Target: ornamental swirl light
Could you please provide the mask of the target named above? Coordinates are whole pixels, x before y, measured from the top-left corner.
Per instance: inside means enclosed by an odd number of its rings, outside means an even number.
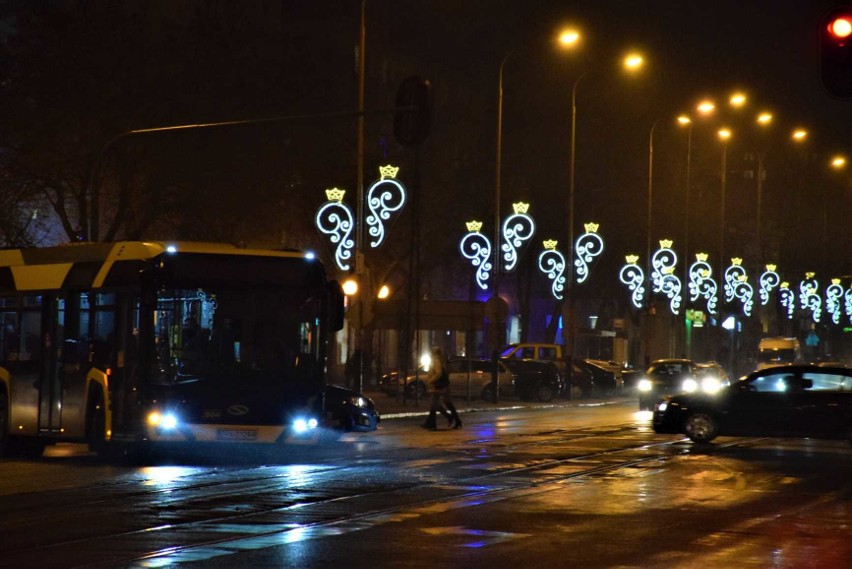
[[[708,257],[708,253],[697,253],[696,260],[689,268],[689,281],[690,300],[694,302],[701,296],[707,301],[707,312],[716,315],[717,295],[718,288],[715,281],[712,277],[712,268],[707,261]]]
[[[586,232],[577,238],[575,244],[575,251],[576,253],[574,262],[577,275],[577,283],[582,283],[588,278],[589,272],[589,264],[604,251],[604,242],[601,236],[597,232],[599,224],[591,222],[584,225]]]
[[[677,263],[677,255],[671,248],[673,241],[664,239],[660,241],[660,248],[652,256],[652,291],[663,294],[670,300],[670,308],[673,314],[678,314],[682,301],[682,284],[679,278],[675,274],[675,270]]]
[[[395,179],[399,168],[388,165],[379,168],[380,174],[380,179],[374,182],[369,188],[367,194],[368,207],[371,213],[367,216],[366,221],[370,236],[376,238],[370,242],[370,247],[377,248],[383,241],[385,234],[384,222],[390,218],[390,214],[400,210],[404,206],[406,199],[405,187]]]
[[[785,281],[780,284],[779,291],[779,301],[786,310],[788,320],[792,320],[794,313],[796,301],[795,293],[789,288],[789,283]]]
[[[850,324],[852,324],[852,286],[846,291],[844,296],[845,300],[845,311],[850,320]]]
[[[736,284],[739,280],[741,276],[745,276],[746,272],[742,265],[742,258],[731,258],[731,265],[725,270],[724,277],[724,283],[725,301],[731,303],[736,296],[735,291]]]
[[[843,289],[840,284],[841,280],[836,277],[826,289],[826,301],[825,305],[826,311],[830,316],[833,323],[835,324],[839,324],[842,313],[841,300],[843,293]]]
[[[771,291],[777,287],[780,283],[780,277],[776,271],[776,265],[772,264],[766,264],[766,270],[759,278],[760,287],[759,292],[762,307],[763,306],[767,305],[769,301]]]
[[[631,298],[633,305],[639,309],[643,308],[643,302],[645,294],[644,282],[645,278],[644,271],[637,265],[638,255],[626,255],[626,264],[622,266],[619,276],[622,283],[626,284],[632,293]]]
[[[350,269],[348,262],[352,256],[352,251],[355,245],[354,240],[350,238],[354,225],[354,219],[351,209],[342,201],[345,194],[345,190],[334,188],[326,190],[327,201],[318,211],[315,220],[317,228],[323,233],[329,235],[332,243],[337,245],[335,252],[335,262],[339,269],[343,271]]]
[[[551,282],[551,290],[554,297],[558,300],[562,300],[565,281],[564,273],[566,264],[563,254],[556,249],[557,241],[553,240],[547,240],[543,242],[544,249],[540,254],[538,260],[540,270],[544,273]]]
[[[488,290],[488,282],[492,265],[490,261],[491,255],[491,244],[489,238],[479,232],[482,226],[482,222],[476,221],[470,221],[465,223],[469,232],[463,236],[460,242],[460,252],[466,259],[470,260],[473,267],[476,268],[475,279],[481,290]]]
[[[748,276],[744,274],[740,276],[734,286],[734,296],[742,302],[743,306],[743,313],[747,316],[751,316],[751,312],[753,307],[753,301],[754,291],[752,286],[748,282]]]
[[[503,267],[505,271],[512,271],[515,267],[518,261],[518,251],[523,245],[527,241],[532,238],[535,232],[535,225],[532,219],[527,213],[530,204],[519,202],[513,204],[514,214],[506,218],[503,225],[503,243],[501,247],[504,263]]]
[[[808,307],[810,290],[812,288],[818,291],[819,284],[815,277],[815,272],[805,272],[805,278],[799,284],[799,298],[800,304],[803,309]]]
[[[817,288],[813,286],[809,286],[807,289],[805,308],[812,311],[812,318],[815,323],[820,323],[822,312],[822,300],[817,292]]]

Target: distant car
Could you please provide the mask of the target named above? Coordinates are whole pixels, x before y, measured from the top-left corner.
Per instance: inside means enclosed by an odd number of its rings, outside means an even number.
[[[562,346],[558,344],[546,343],[527,342],[509,344],[501,350],[500,357],[503,360],[512,359],[539,360],[545,360],[554,362],[563,374],[567,367],[564,358]]]
[[[575,361],[577,366],[591,374],[591,383],[585,396],[599,396],[612,395],[618,390],[620,383],[620,377],[617,377],[615,372],[608,363],[599,360],[579,359]]]
[[[700,389],[702,392],[713,393],[730,384],[730,379],[728,373],[721,364],[712,361],[706,362],[696,363],[696,375],[697,385],[693,391]]]
[[[555,362],[539,360],[509,358],[502,361],[513,374],[513,385],[512,394],[523,400],[534,400],[544,402],[548,402],[561,394],[563,389],[563,379]]]
[[[652,362],[650,366],[637,383],[640,410],[650,410],[658,400],[665,396],[692,390],[697,384],[695,363],[688,359],[660,359]]]
[[[657,403],[654,413],[653,427],[656,433],[683,433],[696,443],[708,443],[718,436],[756,436],[834,438],[852,438],[852,368],[793,364],[756,371],[713,395],[699,392],[669,397]]]
[[[326,385],[325,392],[326,413],[330,420],[331,427],[337,430],[347,432],[364,432],[376,430],[381,419],[371,399],[353,390],[338,385]]]

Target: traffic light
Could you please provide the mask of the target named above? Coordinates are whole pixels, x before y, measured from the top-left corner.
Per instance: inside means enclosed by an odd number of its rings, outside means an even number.
[[[833,96],[844,99],[852,99],[852,7],[844,7],[833,11],[824,18],[820,27],[820,53],[821,63],[820,73],[823,86]]]

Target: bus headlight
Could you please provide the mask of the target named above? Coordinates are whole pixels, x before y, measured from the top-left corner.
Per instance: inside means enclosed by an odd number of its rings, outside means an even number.
[[[293,430],[297,433],[300,434],[317,428],[319,424],[318,420],[312,417],[310,418],[298,418],[293,421],[292,426]]]
[[[651,381],[647,378],[643,378],[638,382],[637,386],[638,390],[644,392],[651,391],[653,386]]]
[[[179,424],[178,416],[172,412],[162,412],[158,410],[152,410],[147,417],[147,422],[149,426],[165,431],[170,431],[175,430]]]
[[[691,378],[683,380],[682,387],[682,391],[686,393],[695,393],[698,389],[698,384],[696,380]]]

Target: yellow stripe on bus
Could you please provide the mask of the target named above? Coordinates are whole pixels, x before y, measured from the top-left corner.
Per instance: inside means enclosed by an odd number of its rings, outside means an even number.
[[[22,291],[26,290],[57,289],[61,287],[74,263],[58,263],[47,265],[30,265],[14,266],[10,267],[15,283],[17,290]]]

